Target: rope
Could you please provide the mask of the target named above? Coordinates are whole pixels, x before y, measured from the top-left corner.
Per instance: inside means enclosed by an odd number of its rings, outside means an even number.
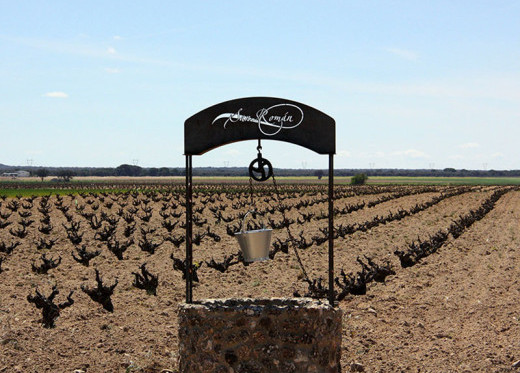
[[[300,257],[295,243],[297,241],[292,234],[288,224],[284,224],[292,247],[298,263],[307,283],[312,286],[312,282],[309,277],[306,270]],[[253,180],[251,174],[249,178],[250,200],[250,209],[256,214],[256,208],[254,208],[254,199]],[[272,176],[275,192],[279,207],[281,206],[282,202],[280,195],[279,189],[277,184],[273,170]],[[280,213],[281,212],[284,223],[288,222],[288,220],[283,209],[279,208]],[[261,157],[261,151],[262,147],[259,138],[257,149],[259,157]]]
[[[312,283],[303,264],[296,247],[295,242],[296,241],[291,232],[288,224],[284,224],[286,225],[286,230],[289,237],[290,242],[300,267],[302,271],[305,278],[305,281],[309,283],[310,284]],[[273,171],[273,175],[272,177],[276,195],[278,200],[279,206],[281,205],[281,200],[278,188],[275,177]],[[282,210],[284,209],[280,209],[284,222],[288,222],[285,215],[285,211]]]

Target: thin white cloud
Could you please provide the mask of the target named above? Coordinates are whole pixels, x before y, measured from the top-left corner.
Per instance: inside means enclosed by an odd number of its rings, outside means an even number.
[[[112,47],[107,48],[93,43],[87,43],[83,42],[79,43],[77,41],[71,42],[55,40],[13,37],[7,37],[0,34],[0,40],[12,42],[32,48],[40,49],[58,53],[82,56],[93,58],[112,59],[137,63],[142,63],[188,69],[193,70],[193,65],[181,63],[175,63],[165,60],[144,58],[139,56],[127,55],[121,55]]]
[[[107,73],[114,74],[120,73],[122,71],[118,68],[105,68],[105,70]]]
[[[385,48],[385,52],[386,51],[392,54],[407,60],[414,61],[418,59],[418,55],[416,52],[409,50],[397,48]]]
[[[381,158],[385,157],[385,153],[382,151],[376,151],[374,152],[365,152],[355,153],[355,157],[358,158],[370,159],[377,158]]]
[[[67,98],[69,97],[67,93],[58,91],[54,91],[56,92],[48,92],[43,95],[43,97],[56,98]]]
[[[315,73],[281,70],[257,69],[250,66],[220,66],[216,64],[202,64],[181,62],[180,60],[152,59],[140,56],[117,53],[108,53],[106,48],[92,43],[65,42],[56,40],[6,37],[0,34],[0,40],[4,40],[34,48],[42,49],[60,53],[72,54],[90,57],[166,66],[183,70],[221,74],[240,75],[299,82],[335,89],[348,93],[363,93],[396,96],[451,98],[486,98],[516,103],[520,102],[520,94],[518,88],[518,82],[520,78],[519,73],[501,73],[497,75],[487,76],[471,74],[466,76],[448,77],[442,80],[421,80],[397,83],[390,83],[340,78]],[[394,53],[399,52],[409,58],[418,55],[414,51],[396,48],[388,48],[388,53]],[[513,114],[520,117],[518,113]]]
[[[116,35],[112,37],[114,38],[112,39],[117,40],[122,40],[122,37],[118,35]]]
[[[351,156],[351,152],[350,152],[346,150],[341,150],[337,152],[337,156],[339,157],[343,157],[346,158]]]
[[[447,159],[454,160],[462,160],[466,159],[466,157],[460,154],[455,154],[448,156]]]
[[[421,151],[414,149],[409,149],[402,151],[398,151],[391,153],[392,155],[399,156],[404,156],[412,158],[427,158],[430,156],[429,155]]]
[[[468,142],[470,143],[466,143],[459,145],[459,148],[465,149],[476,148],[480,147],[480,144],[475,142]]]
[[[491,158],[503,158],[507,155],[501,152],[494,152],[496,153],[488,154],[481,154],[481,153],[476,155],[462,154],[453,154],[448,156],[447,159],[454,160],[475,161],[481,162],[482,161],[486,162],[485,161]]]
[[[225,152],[226,155],[236,155],[240,154],[240,151],[236,149],[230,149]]]

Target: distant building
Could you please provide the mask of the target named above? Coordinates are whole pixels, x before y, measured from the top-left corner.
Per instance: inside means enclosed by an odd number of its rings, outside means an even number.
[[[8,172],[2,173],[1,177],[10,177],[14,178],[21,177],[28,177],[30,176],[30,172],[22,170],[18,170],[20,171]]]

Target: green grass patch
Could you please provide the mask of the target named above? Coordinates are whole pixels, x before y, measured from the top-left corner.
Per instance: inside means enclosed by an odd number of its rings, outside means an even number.
[[[368,178],[368,184],[396,184],[419,185],[520,185],[520,177],[396,177],[385,177],[373,176]]]
[[[113,193],[124,192],[129,191],[134,189],[74,189],[75,188],[67,189],[55,189],[39,188],[41,189],[29,188],[5,189],[0,188],[0,196],[14,197],[18,196],[25,197],[33,196],[54,195],[58,194],[63,195],[71,194],[88,193]]]
[[[184,183],[184,178],[176,178],[165,182],[164,179],[156,179],[150,177],[143,179],[124,180],[119,178],[109,178],[101,180],[84,180],[76,182],[55,184],[51,182],[25,181],[15,180],[17,181],[4,180],[0,181],[0,196],[14,197],[19,196],[25,197],[33,195],[40,196],[45,195],[91,193],[116,193],[132,191],[151,192],[151,191],[172,190],[183,193]],[[370,176],[366,183],[370,185],[520,185],[520,177],[404,177],[398,176],[392,177]],[[227,193],[238,192],[244,192],[243,187],[248,185],[249,177],[228,177],[218,176],[216,177],[194,177],[194,192],[205,193],[222,192],[222,187]],[[328,184],[328,178],[324,177],[320,180],[316,177],[289,177],[285,176],[275,178],[279,183],[285,185],[286,188],[291,185],[297,186],[306,184],[310,185],[319,184],[324,185]],[[351,181],[351,176],[334,177],[335,185],[349,185]],[[272,185],[272,181],[262,184],[267,187]]]

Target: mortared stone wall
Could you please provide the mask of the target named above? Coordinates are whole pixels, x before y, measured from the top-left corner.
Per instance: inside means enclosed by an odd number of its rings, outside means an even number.
[[[308,298],[286,298],[254,299],[244,298],[242,299],[213,299],[201,300],[190,304],[182,303],[179,309],[179,371],[192,373],[199,372],[248,372],[340,372],[342,324],[342,313],[340,309],[331,307],[328,303]]]

